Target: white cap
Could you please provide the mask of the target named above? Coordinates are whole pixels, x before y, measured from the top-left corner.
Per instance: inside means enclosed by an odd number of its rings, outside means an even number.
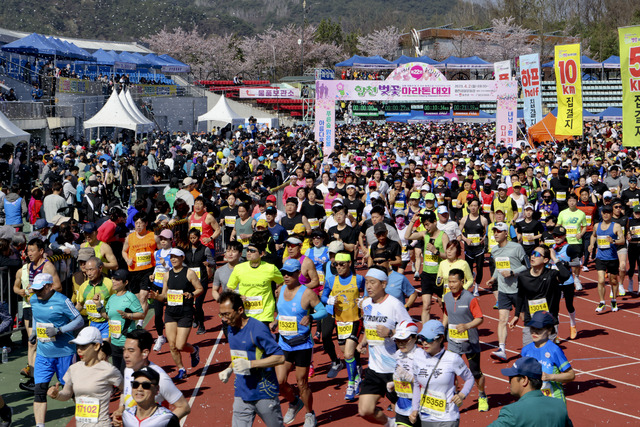
[[[509,229],[509,227],[506,223],[502,222],[497,222],[499,223],[495,223],[493,229],[495,230],[504,231],[508,231]]]
[[[76,338],[69,342],[79,345],[84,345],[94,343],[102,344],[103,340],[102,335],[99,329],[93,326],[89,326],[82,329]]]
[[[443,205],[442,205],[437,208],[437,213],[440,214],[448,214],[449,212],[447,207]]]
[[[427,184],[423,184],[421,188],[419,189],[422,191],[430,191],[430,186]]]
[[[613,198],[613,195],[611,191],[605,191],[603,194],[603,198]]]
[[[408,338],[413,335],[417,335],[419,331],[417,324],[412,321],[402,320],[396,327],[395,332],[392,338],[397,339],[403,340]]]
[[[504,183],[502,183],[498,185],[498,189],[501,190],[507,190],[508,188],[506,184]]]
[[[335,189],[336,187],[336,183],[332,181],[331,181],[327,184],[327,188],[330,189]]]
[[[380,193],[376,191],[375,192],[371,192],[370,195],[370,199],[376,199],[380,198]]]
[[[185,256],[184,252],[180,249],[176,248],[172,248],[169,252],[169,255],[184,257]]]

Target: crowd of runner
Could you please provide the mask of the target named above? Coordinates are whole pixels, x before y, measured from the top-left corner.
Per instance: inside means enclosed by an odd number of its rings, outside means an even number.
[[[174,426],[191,411],[178,386],[191,368],[200,365],[200,350],[190,333],[209,335],[206,318],[217,311],[229,346],[228,367],[217,375],[225,383],[234,377],[233,426],[250,426],[257,414],[268,427],[291,423],[304,408],[304,427],[317,425],[309,379],[313,377],[316,341],[332,361],[327,378],[345,375],[344,400],[357,401],[359,415],[372,423],[391,426],[457,426],[460,422],[459,407],[476,386],[478,411],[488,411],[491,403],[485,388],[478,328],[484,322],[478,299],[489,299],[499,313],[498,346],[490,356],[505,363],[507,339],[519,322],[522,327],[521,358],[506,370],[513,396],[529,398],[503,408],[493,425],[570,425],[562,386],[576,376],[558,343],[558,337],[577,339],[574,293],[581,290],[580,271],[597,270],[599,302],[596,311],[619,311],[617,296],[637,291],[633,279],[640,263],[640,163],[635,151],[621,147],[621,127],[599,122],[586,128],[584,139],[496,147],[489,124],[364,124],[336,128],[336,150],[325,158],[306,128],[218,130],[210,134],[153,134],[139,142],[65,140],[55,149],[29,152],[20,146],[5,169],[0,197],[0,265],[10,267],[14,279],[13,298],[22,304],[22,320],[28,335],[28,361],[20,388],[33,393],[36,426],[45,426],[48,399],[75,400],[77,425]],[[175,367],[174,378],[148,359],[168,344]],[[395,417],[388,417],[377,404],[386,396],[393,405]],[[114,390],[121,395],[119,409],[109,414],[109,400]],[[570,319],[569,331],[558,327],[558,314],[565,309]],[[430,311],[433,303],[441,304],[444,314],[437,320]],[[6,423],[11,413],[0,399],[0,418]],[[412,319],[407,310],[420,306],[420,316]],[[296,388],[287,383],[290,371],[295,371]],[[151,308],[153,319],[144,323]]]

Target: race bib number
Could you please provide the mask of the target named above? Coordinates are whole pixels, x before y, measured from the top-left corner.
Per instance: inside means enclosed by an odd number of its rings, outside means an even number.
[[[481,236],[478,234],[470,234],[466,237],[471,240],[471,242],[470,246],[479,246],[481,241]]]
[[[557,200],[560,201],[565,201],[567,196],[566,192],[558,192],[557,195]]]
[[[338,339],[342,340],[346,340],[349,336],[351,336],[353,328],[353,323],[351,322],[337,322],[337,327]]]
[[[555,245],[555,240],[553,239],[546,239],[544,242],[545,245],[551,247]]]
[[[118,320],[109,320],[109,334],[111,338],[116,339],[120,338],[122,334],[122,323]]]
[[[296,316],[279,316],[278,322],[279,334],[286,337],[298,335],[298,325]]]
[[[321,285],[322,287],[325,283],[325,276],[323,272],[317,271],[320,287]]]
[[[197,229],[201,234],[202,232],[203,227],[202,226],[202,222],[197,222],[199,223],[193,223],[189,226],[192,228]]]
[[[183,305],[184,296],[182,290],[173,290],[169,289],[167,293],[167,305],[170,306],[179,306]]]
[[[614,197],[616,197],[618,194],[618,187],[614,187],[609,189]]]
[[[136,266],[140,267],[145,266],[151,265],[151,262],[152,256],[151,252],[141,252],[136,254]]]
[[[263,301],[262,296],[249,296],[245,298],[244,306],[246,313],[249,315],[257,315],[262,313],[264,308],[263,307]]]
[[[351,210],[348,210],[348,214],[352,216],[354,217],[352,218],[357,218],[357,210],[353,209],[349,209]]]
[[[98,398],[86,397],[76,397],[76,405],[75,412],[76,422],[81,423],[97,423],[99,415],[99,409],[100,407]]]
[[[640,238],[640,226],[634,226],[630,227],[631,234],[634,239]]]
[[[332,211],[331,209],[325,209],[325,212],[326,216],[331,216],[333,212]]]
[[[55,342],[55,337],[49,337],[46,332],[47,327],[51,327],[55,326],[51,323],[49,323],[37,322],[36,327],[36,332],[38,341],[43,342],[41,343]]]
[[[532,233],[523,233],[523,244],[527,245],[531,245],[535,244],[534,234]]]
[[[530,300],[528,302],[529,309],[529,313],[531,316],[535,313],[539,311],[549,311],[548,304],[546,298],[540,298],[542,299]]]
[[[603,249],[609,249],[610,247],[610,241],[608,236],[600,237],[599,235],[597,238],[597,242],[598,248]]]
[[[240,370],[235,367],[235,363],[233,363],[235,360],[240,359],[249,360],[247,351],[237,350],[230,350],[231,358],[233,366],[234,373],[237,375],[250,375],[250,371],[251,370],[247,369]]]
[[[250,240],[248,239],[238,239],[238,242],[242,244],[244,246],[242,247],[247,247],[249,244]]]
[[[314,229],[319,228],[319,220],[315,218],[309,218],[308,221],[310,225],[311,228]]]
[[[406,398],[411,399],[412,397],[412,383],[407,381],[394,380],[394,388],[396,393],[399,398]]]
[[[450,324],[448,328],[449,338],[449,339],[460,342],[463,341],[468,341],[469,337],[468,330],[463,331],[465,332],[460,332],[456,329],[457,325],[454,325]]]
[[[553,390],[550,382],[546,381],[542,384],[541,391],[545,396],[549,397],[553,397]]]
[[[98,311],[96,303],[92,300],[89,300],[85,302],[85,309],[88,317],[96,318],[101,318],[101,316]]]
[[[199,267],[193,267],[195,268],[190,268],[188,269],[194,272],[195,272],[199,280],[201,277],[201,272]]]
[[[165,272],[163,271],[156,270],[154,274],[154,282],[162,284],[164,279],[164,276]]]
[[[489,213],[491,212],[491,204],[483,204],[482,206],[483,212],[488,214]]]
[[[578,234],[578,230],[576,226],[567,226],[566,229],[566,234],[569,235],[574,235]]]
[[[549,212],[547,210],[543,209],[542,209],[540,213],[541,215],[541,219],[544,219],[549,216]]]
[[[501,270],[511,270],[510,261],[509,257],[497,257],[495,261],[495,263],[496,269]]]
[[[592,216],[590,215],[586,215],[586,221],[588,226],[590,226],[592,223]]]
[[[456,199],[452,199],[451,204],[452,202],[452,207],[454,208],[458,208],[458,200]]]
[[[224,219],[225,226],[230,227],[234,227],[236,220],[236,218],[232,216],[225,216]]]
[[[631,202],[631,206],[634,207],[640,204],[640,199],[634,198],[636,199],[629,199],[629,202]]]
[[[367,341],[370,346],[375,346],[382,345],[384,342],[384,338],[380,337],[378,334],[376,329],[365,328],[365,332]]]
[[[424,260],[424,265],[427,266],[438,266],[439,262],[439,256],[434,254],[433,253],[429,251],[425,251]]]
[[[394,206],[394,207],[396,210],[400,210],[404,209],[404,201],[395,201]]]
[[[437,418],[445,416],[447,402],[444,394],[437,392],[428,392],[423,394],[421,398],[420,405],[421,412],[425,413]]]

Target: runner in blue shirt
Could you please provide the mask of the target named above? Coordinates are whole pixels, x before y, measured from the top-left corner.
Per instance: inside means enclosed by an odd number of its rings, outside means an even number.
[[[74,305],[67,297],[53,289],[53,277],[46,273],[40,273],[34,279],[30,289],[35,293],[30,300],[32,311],[34,328],[29,340],[33,343],[38,342],[34,367],[35,392],[34,403],[34,414],[37,427],[44,426],[47,407],[47,397],[48,385],[55,373],[59,382],[64,385],[64,376],[69,366],[73,363],[76,350],[74,344],[69,342],[74,338],[72,332],[83,327],[83,321],[82,317]]]

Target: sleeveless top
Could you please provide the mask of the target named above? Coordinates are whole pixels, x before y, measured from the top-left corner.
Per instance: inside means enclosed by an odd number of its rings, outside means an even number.
[[[569,244],[565,243],[559,249],[556,244],[555,246],[554,244],[554,249],[556,252],[558,259],[562,261],[569,262],[571,261],[567,253],[567,250],[569,246]],[[574,274],[570,275],[569,279],[560,285],[574,285],[574,279],[573,275]]]
[[[407,196],[406,198],[405,190],[401,190],[397,195],[393,206],[393,212],[394,216],[397,211],[405,210],[406,206],[406,202]]]
[[[31,285],[36,275],[42,273],[44,267],[48,261],[46,258],[43,263],[37,268],[33,268],[33,263],[25,264],[22,268],[21,273],[21,277],[22,289],[27,290]],[[23,308],[28,308],[32,306],[29,301],[34,292],[29,292],[27,296],[23,298]]]
[[[605,230],[602,229],[602,223],[599,223],[596,230],[597,242],[597,249],[596,258],[602,260],[618,260],[618,258],[616,246],[613,242],[609,242],[605,237],[610,236],[613,240],[617,240],[617,235],[613,232],[614,224],[613,220],[609,225],[609,227]]]
[[[108,260],[103,256],[101,252],[101,246],[103,242],[99,240],[99,242],[96,246],[92,246],[87,242],[85,242],[81,244],[81,248],[90,248],[94,249],[95,257],[99,259],[104,263]],[[108,269],[103,267],[103,274],[107,274],[109,270]]]
[[[436,275],[438,272],[439,264],[441,261],[440,252],[444,252],[444,248],[442,240],[443,231],[438,231],[438,234],[433,243],[439,253],[435,254],[426,249],[427,243],[430,243],[433,239],[430,235],[428,239],[424,239],[424,260],[423,271],[428,274]]]
[[[472,244],[466,245],[465,252],[470,254],[472,253],[476,255],[484,252],[484,245],[481,241],[485,234],[485,230],[482,224],[481,217],[479,216],[474,220],[472,220],[469,215],[462,230],[463,235],[472,241]]]
[[[127,238],[129,244],[128,257],[133,260],[133,265],[129,267],[129,271],[141,271],[153,268],[155,265],[155,260],[153,253],[157,248],[154,233],[149,230],[141,239],[136,232],[131,233]]]
[[[310,334],[310,327],[301,325],[300,322],[302,318],[308,314],[308,310],[302,309],[302,298],[307,286],[300,286],[291,300],[287,301],[284,297],[285,289],[281,289],[277,303],[279,334],[279,345],[285,351],[294,351],[308,349],[313,347],[313,341]],[[301,338],[306,336],[306,341],[298,345],[293,346],[289,345],[288,341],[296,337]]]
[[[172,313],[181,313],[185,310],[191,310],[193,307],[194,298],[183,298],[181,293],[186,292],[193,293],[195,289],[192,284],[187,278],[188,267],[183,266],[182,270],[177,273],[172,269],[168,271],[169,276],[167,284],[168,289],[167,300],[167,306],[166,310]]]
[[[282,226],[286,229],[288,233],[291,233],[295,226],[295,225],[303,223],[302,219],[302,215],[298,213],[296,213],[296,215],[292,218],[291,218],[286,215],[282,218],[280,222]]]
[[[463,289],[457,300],[450,291],[443,296],[443,301],[445,305],[449,321],[449,331],[451,331],[453,326],[463,323],[468,323],[474,320],[474,316],[469,308],[474,297],[472,293]],[[448,339],[449,350],[461,354],[480,352],[479,334],[477,328],[472,328],[467,330],[468,337],[459,339],[453,338],[450,332]]]
[[[199,218],[201,219],[195,219],[196,214],[194,211],[189,218],[189,225],[190,229],[195,228],[199,230],[201,234],[200,240],[202,244],[210,248],[215,248],[215,242],[216,241],[212,240],[205,244],[203,240],[211,237],[214,232],[213,227],[205,222],[208,213],[206,213]]]
[[[360,319],[359,310],[357,304],[357,300],[360,296],[357,284],[357,276],[352,274],[349,282],[345,285],[340,283],[340,278],[337,274],[334,278],[333,286],[330,295],[336,297],[336,301],[334,307],[334,315],[337,322],[354,322]]]
[[[23,225],[22,214],[22,198],[20,197],[13,202],[9,202],[5,196],[4,201],[5,224],[10,225]]]
[[[494,213],[499,210],[505,211],[505,222],[510,224],[513,219],[515,213],[513,209],[512,204],[513,199],[509,195],[503,203],[498,197],[493,202],[494,209]]]
[[[170,254],[169,256],[170,249],[166,249],[166,255],[162,257],[162,248],[154,252],[155,263],[154,276],[153,284],[158,287],[162,288],[163,284],[164,276],[168,270],[173,268],[170,260]],[[162,259],[166,260],[165,261],[165,266],[162,265]]]

